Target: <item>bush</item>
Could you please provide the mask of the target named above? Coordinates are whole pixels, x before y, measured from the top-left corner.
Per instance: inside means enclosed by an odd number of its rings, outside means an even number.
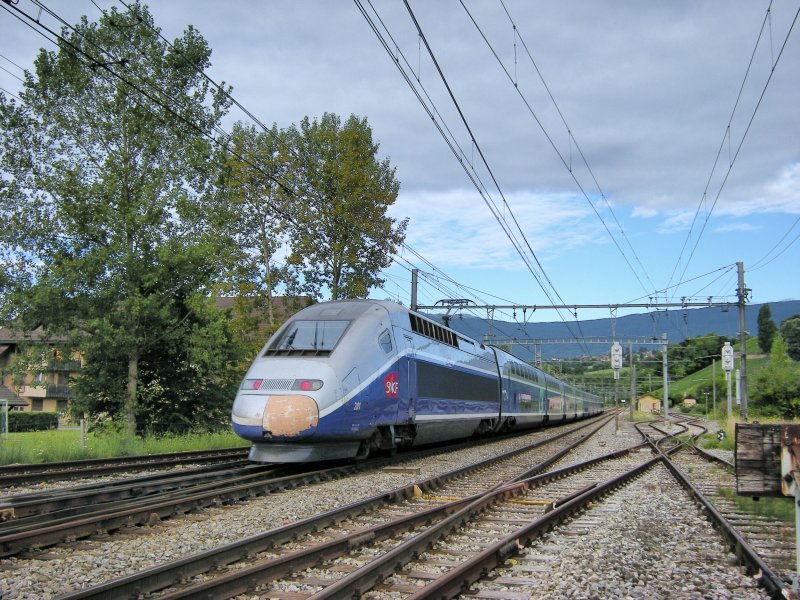
[[[9,421],[9,432],[16,432],[42,431],[50,429],[57,429],[60,414],[57,412],[26,412],[12,411],[8,413]]]

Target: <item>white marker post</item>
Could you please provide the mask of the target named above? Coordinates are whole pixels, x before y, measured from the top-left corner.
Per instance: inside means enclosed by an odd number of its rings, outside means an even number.
[[[721,351],[722,363],[722,367],[725,373],[727,384],[727,417],[729,421],[732,419],[732,379],[731,375],[734,365],[733,347],[729,344],[731,343],[726,341]]]

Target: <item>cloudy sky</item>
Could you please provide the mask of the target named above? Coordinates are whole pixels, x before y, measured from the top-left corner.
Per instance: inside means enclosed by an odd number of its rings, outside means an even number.
[[[420,303],[429,304],[446,297],[473,297],[482,302],[528,304],[617,304],[645,298],[733,297],[737,283],[734,263],[742,260],[754,303],[800,298],[800,23],[795,26],[800,0],[673,2],[617,1],[534,2],[518,0],[408,0],[424,42],[402,0],[359,2],[393,52],[390,56],[355,2],[278,0],[223,2],[175,0],[151,5],[157,23],[171,39],[192,23],[213,47],[211,77],[232,84],[235,98],[265,122],[283,127],[328,112],[367,116],[381,151],[395,166],[402,189],[391,215],[410,218],[407,246],[376,298],[409,299],[410,263],[467,287],[437,289],[426,275],[420,289]],[[50,44],[3,9],[0,13],[0,88],[13,93],[19,89],[20,67],[29,69],[38,48]],[[44,0],[44,4],[72,23],[85,13],[92,21],[114,3],[109,0]],[[423,42],[430,47],[472,134],[462,120]],[[38,15],[32,0],[20,0],[17,8]],[[607,311],[578,311],[581,318],[609,316]],[[233,109],[226,124],[247,117]],[[542,310],[538,320],[558,320],[554,314]],[[55,27],[55,21],[44,13],[41,21]],[[513,244],[501,223],[513,231]],[[397,70],[395,58],[412,84]]]

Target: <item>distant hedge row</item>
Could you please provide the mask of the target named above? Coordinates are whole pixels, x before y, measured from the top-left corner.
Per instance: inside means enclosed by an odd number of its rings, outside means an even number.
[[[59,412],[24,412],[12,411],[8,413],[9,423],[9,432],[19,432],[38,431],[58,428]]]

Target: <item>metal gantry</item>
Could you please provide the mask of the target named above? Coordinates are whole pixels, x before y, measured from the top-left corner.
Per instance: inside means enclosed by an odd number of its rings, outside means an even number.
[[[531,312],[544,309],[569,310],[577,316],[577,309],[608,309],[615,318],[618,309],[639,308],[652,309],[718,307],[725,309],[738,306],[739,317],[740,367],[739,372],[741,396],[741,416],[743,421],[747,421],[746,353],[745,307],[751,290],[745,286],[743,262],[737,262],[738,277],[737,302],[715,301],[712,295],[703,301],[681,298],[680,302],[663,302],[650,298],[648,302],[635,302],[615,304],[572,304],[550,305],[500,304],[478,304],[469,299],[441,299],[433,305],[419,305],[417,299],[418,269],[412,269],[412,286],[411,311],[433,311],[445,309],[444,321],[447,326],[453,311],[468,310],[486,310],[489,315],[493,316],[496,310],[505,310]],[[664,415],[668,415],[668,353],[667,334],[663,333],[661,339],[651,338],[642,338],[627,340],[631,346],[632,343],[661,345],[663,350],[663,363]],[[540,349],[542,343],[610,343],[621,340],[613,336],[609,338],[573,338],[557,342],[553,340],[522,340],[518,339],[494,340],[495,343],[528,344]],[[541,361],[539,353],[537,363]]]

